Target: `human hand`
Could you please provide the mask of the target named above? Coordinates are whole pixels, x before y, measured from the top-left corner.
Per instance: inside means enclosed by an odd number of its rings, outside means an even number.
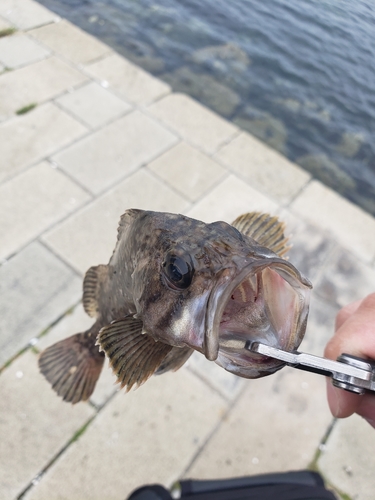
[[[336,318],[335,333],[331,340],[327,344],[324,355],[328,358],[336,360],[340,354],[346,353],[360,357],[375,360],[375,293],[374,293],[361,300],[348,305],[341,309]],[[375,394],[367,394],[360,396],[334,387],[328,379],[327,390],[328,403],[333,416],[340,418],[347,417],[355,413],[359,414],[363,417],[375,428]]]

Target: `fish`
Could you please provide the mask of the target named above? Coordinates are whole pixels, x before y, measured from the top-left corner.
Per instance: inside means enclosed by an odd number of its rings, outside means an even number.
[[[250,351],[244,347],[247,341],[258,341],[290,351],[297,348],[304,336],[308,314],[311,283],[284,257],[290,247],[284,233],[286,225],[276,217],[266,213],[252,212],[241,215],[231,224],[221,221],[207,223],[178,214],[135,209],[129,209],[120,218],[116,245],[108,264],[93,266],[86,273],[83,282],[83,305],[85,312],[96,321],[87,331],[76,334],[52,345],[43,351],[39,358],[39,368],[54,390],[63,400],[74,404],[90,398],[107,356],[118,383],[127,390],[142,385],[152,375],[178,370],[195,350],[226,370],[239,376],[251,379],[271,374],[283,367],[283,362]]]

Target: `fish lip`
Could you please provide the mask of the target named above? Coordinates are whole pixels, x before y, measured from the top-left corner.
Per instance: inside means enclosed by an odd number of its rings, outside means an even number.
[[[205,322],[204,354],[208,360],[213,361],[217,360],[219,353],[219,329],[222,316],[228,301],[232,293],[239,284],[245,280],[248,275],[259,272],[268,267],[275,267],[289,278],[293,278],[296,282],[301,284],[301,287],[312,288],[310,281],[306,278],[290,263],[281,258],[271,257],[258,259],[246,265],[233,277],[233,271],[227,268],[222,271],[218,279],[217,283],[211,291],[208,301]]]

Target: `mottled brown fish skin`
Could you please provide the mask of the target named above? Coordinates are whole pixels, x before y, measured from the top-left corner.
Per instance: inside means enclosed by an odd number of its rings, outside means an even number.
[[[271,262],[281,268],[288,265],[278,255],[249,236],[253,230],[263,242],[268,242],[282,255],[286,248],[283,228],[277,220],[261,214],[249,214],[238,221],[238,227],[243,227],[247,235],[223,221],[209,224],[181,215],[130,209],[120,219],[116,246],[108,264],[89,268],[84,281],[83,305],[89,315],[96,318],[95,324],[87,331],[73,336],[45,350],[39,360],[40,369],[60,396],[73,403],[90,398],[103,364],[103,354],[96,343],[96,337],[101,350],[105,351],[121,385],[128,388],[144,383],[152,374],[178,369],[188,358],[195,349],[214,361],[217,356],[217,339],[209,339],[207,311],[215,309],[216,296],[243,272],[254,264]],[[250,285],[236,287],[237,305],[250,300],[246,291]],[[269,362],[264,370],[258,359],[257,372],[271,373],[283,365],[278,362]],[[310,286],[293,267],[292,272],[303,287]],[[291,337],[288,346],[294,347],[297,340]]]

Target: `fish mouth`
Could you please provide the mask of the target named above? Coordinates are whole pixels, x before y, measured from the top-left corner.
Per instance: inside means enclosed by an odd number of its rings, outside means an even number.
[[[210,295],[207,307],[204,351],[207,358],[217,363],[228,371],[247,378],[256,378],[273,372],[283,367],[285,363],[250,351],[245,348],[246,342],[258,342],[289,351],[297,349],[305,333],[309,304],[309,299],[311,284],[293,265],[283,259],[273,258],[270,263],[270,259],[261,259],[244,267],[234,278],[229,269],[223,271]]]

